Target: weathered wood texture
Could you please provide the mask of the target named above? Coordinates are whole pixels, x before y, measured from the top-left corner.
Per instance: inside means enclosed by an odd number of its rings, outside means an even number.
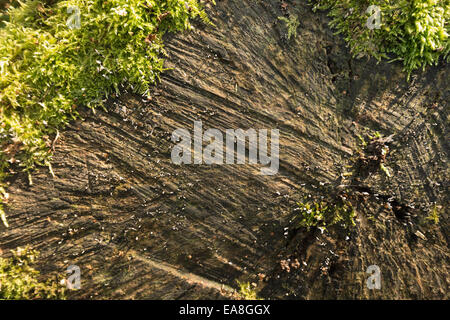
[[[288,1],[288,11],[298,15],[301,22],[297,37],[288,41],[283,23],[276,18],[283,14],[279,1],[218,1],[209,11],[214,27],[198,24],[192,32],[168,37],[166,70],[148,102],[128,92],[108,105],[109,113],[81,110],[84,120],[75,122],[63,131],[56,145],[53,161],[54,179],[44,167],[33,174],[34,184],[30,187],[25,174],[19,174],[10,182],[7,212],[10,228],[1,228],[0,246],[4,254],[9,250],[26,244],[40,250],[39,269],[45,274],[64,271],[71,263],[80,266],[82,273],[82,290],[70,293],[73,298],[154,298],[159,299],[228,298],[228,287],[237,288],[236,280],[255,282],[262,297],[270,298],[448,298],[448,178],[449,66],[432,67],[407,83],[399,65],[352,59],[341,38],[332,34],[324,13],[313,13],[305,1]],[[254,165],[174,165],[170,158],[172,130],[179,128],[193,129],[193,120],[202,120],[204,128],[280,129],[280,172],[274,176],[261,176]],[[349,236],[334,228],[324,233],[293,230],[291,223],[296,201],[309,194],[323,194],[350,180],[340,178],[358,148],[358,135],[377,130],[385,136],[395,134],[387,164],[393,175],[389,178],[379,170],[366,177],[350,178],[358,186],[351,195],[359,199],[357,225]],[[413,204],[417,215],[410,224],[404,225],[376,194],[394,197],[402,205]],[[377,264],[382,271],[382,290],[367,290],[365,268]],[[433,225],[422,222],[435,203],[442,207],[439,225]],[[301,267],[281,268],[280,260],[299,260]],[[426,241],[413,235],[418,229],[426,236]],[[368,195],[358,191],[360,187],[372,190]]]

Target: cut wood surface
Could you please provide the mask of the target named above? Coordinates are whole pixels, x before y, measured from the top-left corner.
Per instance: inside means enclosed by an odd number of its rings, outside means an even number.
[[[353,59],[341,38],[333,33],[324,14],[312,12],[306,1],[288,2],[290,12],[299,16],[300,25],[295,39],[287,40],[285,26],[277,17],[284,14],[279,1],[244,1],[226,0],[208,9],[214,27],[198,23],[193,31],[166,38],[167,70],[153,89],[149,100],[128,92],[108,103],[108,112],[79,110],[83,117],[62,131],[54,147],[53,165],[54,179],[45,167],[33,172],[33,185],[29,185],[26,174],[20,173],[10,180],[7,216],[10,227],[0,229],[0,247],[4,253],[19,246],[29,245],[41,252],[37,268],[45,275],[64,272],[70,264],[81,268],[81,290],[69,292],[72,298],[196,299],[231,299],[238,281],[254,283],[261,297],[273,299],[378,298],[403,299],[448,299],[448,275],[449,131],[449,67],[443,63],[418,74],[409,83],[399,64]],[[259,175],[259,165],[174,165],[171,159],[171,133],[179,127],[192,131],[195,120],[202,120],[204,129],[280,129],[280,170],[272,176]],[[348,233],[334,227],[327,231],[296,229],[292,226],[297,201],[310,194],[326,197],[343,187],[356,204],[356,227]],[[358,138],[377,131],[386,137],[393,135],[386,163],[392,177],[380,170],[349,176],[360,148]],[[369,265],[380,266],[382,286],[380,290],[369,290],[366,285]],[[437,226],[424,219],[434,207],[441,214]],[[411,219],[402,219],[404,210],[410,210]]]

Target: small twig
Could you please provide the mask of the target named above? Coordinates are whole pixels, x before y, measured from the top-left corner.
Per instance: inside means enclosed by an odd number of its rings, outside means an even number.
[[[29,185],[32,186],[33,185],[33,181],[30,173],[28,170],[28,175]]]
[[[57,129],[57,133],[55,138],[52,143],[52,150],[55,151],[55,144],[59,137],[59,132]]]

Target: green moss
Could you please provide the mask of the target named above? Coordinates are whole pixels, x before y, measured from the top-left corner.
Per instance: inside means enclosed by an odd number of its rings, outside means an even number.
[[[32,267],[38,255],[38,252],[34,250],[18,248],[17,250],[12,251],[13,255],[11,258],[6,259],[0,257],[0,299],[65,299],[65,290],[57,281],[48,280],[44,282],[39,281],[40,273]]]
[[[306,203],[299,202],[296,210],[297,214],[295,222],[296,227],[311,229],[313,226],[324,230],[333,225],[341,223],[346,227],[354,226],[355,224],[354,219],[356,215],[352,205],[349,202],[343,201],[339,203],[333,203],[326,201],[321,201],[317,202],[304,202]]]
[[[444,0],[318,0],[314,0],[314,9],[329,10],[328,14],[332,19],[330,25],[343,35],[350,46],[352,54],[359,57],[372,56],[379,60],[386,58],[392,61],[401,60],[409,79],[411,73],[418,68],[424,68],[428,65],[437,64],[441,56],[449,60],[450,46],[450,26],[449,22],[450,12],[450,0]],[[372,4],[379,7],[381,11],[381,23],[379,28],[369,29],[366,24],[371,14],[366,11]]]
[[[293,37],[296,38],[297,36],[297,28],[299,27],[300,23],[298,20],[298,16],[294,15],[292,15],[288,18],[282,16],[278,17],[278,19],[284,22],[285,22],[287,30],[288,31],[287,36],[289,40]]]
[[[15,8],[11,7],[8,11],[9,22],[0,31],[0,184],[5,178],[11,163],[29,172],[38,165],[50,166],[52,138],[65,124],[78,117],[77,107],[87,106],[93,109],[101,107],[109,96],[119,94],[122,87],[148,96],[150,86],[156,82],[163,67],[164,48],[162,38],[165,33],[191,29],[190,20],[198,16],[207,21],[206,15],[198,0],[107,0],[94,0],[44,1],[30,0]],[[75,25],[73,18],[76,11],[68,12],[70,7],[78,7],[80,26]]]
[[[238,293],[241,298],[245,300],[263,300],[259,298],[258,298],[256,290],[252,286],[249,282],[241,282],[237,281],[239,286],[239,289]]]
[[[439,207],[435,204],[431,210],[430,210],[429,214],[425,219],[428,221],[437,225],[439,223],[440,217],[440,212]]]

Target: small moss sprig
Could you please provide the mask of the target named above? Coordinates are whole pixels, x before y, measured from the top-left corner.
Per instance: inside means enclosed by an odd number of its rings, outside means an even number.
[[[237,281],[238,285],[239,285],[239,289],[238,293],[239,297],[245,300],[262,300],[262,299],[258,297],[256,290],[250,283],[251,282],[243,282]]]
[[[292,15],[288,18],[287,18],[283,16],[279,16],[278,19],[282,21],[286,24],[287,32],[288,30],[287,37],[289,41],[292,37],[296,38],[297,36],[297,30],[300,24],[299,20],[297,15]]]
[[[440,220],[440,210],[442,207],[435,204],[434,205],[433,207],[430,211],[428,215],[428,216],[425,217],[425,220],[432,223],[436,225],[438,225]]]

